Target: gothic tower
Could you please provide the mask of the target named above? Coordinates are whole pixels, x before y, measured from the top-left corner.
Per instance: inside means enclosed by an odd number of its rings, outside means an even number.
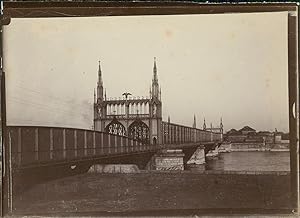
[[[153,74],[152,83],[150,87],[150,94],[149,98],[139,98],[128,97],[132,93],[125,92],[122,99],[106,99],[106,92],[103,85],[102,72],[99,60],[97,88],[94,91],[94,130],[98,131],[107,132],[111,134],[119,134],[130,137],[139,137],[140,140],[147,140],[147,143],[156,144],[162,143],[162,113],[161,90],[158,81],[158,76],[157,71],[156,60],[154,57]]]
[[[102,74],[100,62],[99,60],[98,72],[98,76],[97,89],[97,102],[102,102],[103,100],[103,85]]]
[[[103,89],[103,83],[101,67],[100,62],[99,60],[98,68],[98,72],[97,91],[97,96],[94,89],[94,130],[102,131],[103,129],[103,127],[101,125],[101,119],[105,114],[104,98]]]
[[[152,96],[151,95],[152,99],[154,99],[161,100],[159,99],[160,97],[158,79],[157,73],[156,58],[154,58],[153,76],[152,83],[152,92],[151,90]]]
[[[154,58],[153,75],[152,83],[150,93],[150,105],[149,105],[151,121],[150,124],[151,133],[150,137],[152,145],[153,144],[157,144],[162,142],[161,130],[162,116],[162,107],[161,96],[161,92],[158,81],[157,69],[156,62],[156,58]]]

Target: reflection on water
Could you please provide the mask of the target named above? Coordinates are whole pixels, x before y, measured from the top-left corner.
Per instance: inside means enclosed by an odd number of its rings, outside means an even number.
[[[206,170],[214,170],[237,171],[290,171],[290,161],[289,152],[258,152],[252,151],[254,152],[242,152],[220,153],[216,159],[208,160],[206,166]]]

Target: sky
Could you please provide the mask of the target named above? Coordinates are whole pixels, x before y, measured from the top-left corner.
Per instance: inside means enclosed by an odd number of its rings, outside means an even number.
[[[71,127],[90,129],[93,124],[93,93],[97,81],[98,61],[101,60],[103,78],[108,97],[121,97],[126,90],[136,96],[148,96],[153,73],[153,58],[156,57],[159,83],[162,91],[163,120],[170,116],[171,122],[192,126],[194,113],[197,119],[197,127],[202,127],[204,117],[208,125],[218,126],[222,116],[225,131],[234,128],[239,129],[246,125],[258,130],[271,130],[288,131],[288,94],[287,71],[288,67],[287,44],[287,12],[273,12],[272,13],[192,15],[132,16],[65,18],[13,18],[8,26],[4,26],[4,60],[3,64],[6,75],[7,119],[8,125],[29,125]]]

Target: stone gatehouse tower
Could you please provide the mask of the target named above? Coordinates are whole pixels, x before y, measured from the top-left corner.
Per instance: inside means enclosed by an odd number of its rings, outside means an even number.
[[[140,140],[143,142],[153,144],[158,144],[162,143],[162,113],[161,90],[159,86],[156,62],[156,58],[154,58],[153,75],[152,84],[149,93],[149,97],[135,97],[130,94],[132,93],[123,93],[122,97],[116,98],[107,98],[106,93],[104,90],[101,66],[99,60],[97,90],[94,94],[94,129],[97,131],[109,132],[107,133],[126,136]]]

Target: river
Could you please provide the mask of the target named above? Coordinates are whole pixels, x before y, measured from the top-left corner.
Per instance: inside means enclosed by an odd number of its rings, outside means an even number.
[[[250,152],[240,152],[220,153],[218,157],[212,160],[208,160],[206,166],[206,170],[213,170],[234,171],[290,171],[290,156],[289,158],[290,153],[281,151],[280,152],[270,151],[260,152],[262,151],[252,151]]]

